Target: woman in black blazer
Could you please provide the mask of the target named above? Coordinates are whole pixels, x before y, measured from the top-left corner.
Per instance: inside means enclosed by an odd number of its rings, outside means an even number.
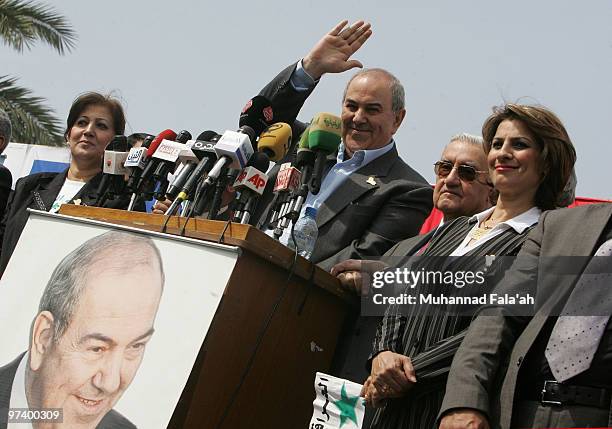
[[[67,124],[64,136],[71,153],[70,166],[62,173],[36,173],[19,179],[7,204],[4,216],[0,225],[0,237],[2,241],[2,250],[0,256],[0,275],[4,271],[28,218],[27,208],[54,212],[58,210],[60,205],[67,203],[86,205],[93,205],[98,198],[97,189],[102,176],[102,163],[105,149],[115,135],[124,133],[126,120],[123,109],[119,101],[111,97],[94,92],[89,92],[79,96],[72,104],[67,120]],[[112,208],[126,208],[129,201],[121,198],[109,202],[104,206]]]

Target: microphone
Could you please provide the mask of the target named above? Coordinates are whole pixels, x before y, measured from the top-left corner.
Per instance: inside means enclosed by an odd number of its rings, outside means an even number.
[[[223,195],[227,188],[228,184],[233,184],[241,171],[236,169],[227,169],[226,173],[227,174],[220,176],[219,180],[217,180],[213,196],[207,218],[210,220],[216,220],[219,211],[220,211],[222,200]],[[205,209],[203,204],[199,211],[200,213]]]
[[[260,135],[272,122],[274,117],[272,104],[265,96],[257,95],[249,100],[243,108],[240,115],[239,122],[239,127],[247,126],[253,130],[256,136]],[[254,145],[255,141],[250,140]]]
[[[196,140],[188,140],[178,155],[178,162],[179,164],[172,174],[172,179],[166,192],[166,199],[174,200],[187,180],[191,175],[199,162],[203,156],[200,149],[203,143],[203,142]]]
[[[174,179],[167,189],[165,197],[170,200],[174,200],[177,196],[181,190],[183,186],[196,168],[197,163],[192,161],[188,161],[188,162],[181,164],[177,169],[174,174]]]
[[[273,224],[286,215],[289,211],[289,200],[292,194],[298,190],[300,186],[301,172],[295,167],[293,167],[289,162],[281,165],[276,177],[276,179],[273,191],[275,195],[271,217],[268,223]]]
[[[156,136],[147,136],[144,140],[140,148],[132,148],[124,165],[125,167],[129,167],[131,171],[126,187],[126,191],[129,193],[135,193],[135,187],[146,165],[148,149]]]
[[[141,175],[135,180],[135,183],[128,183],[129,189],[133,190],[133,194],[136,194],[141,194],[144,188],[151,184],[152,177],[160,161],[158,158],[152,158],[161,144],[165,140],[174,140],[177,136],[175,132],[169,129],[167,129],[158,134],[153,140],[147,150],[146,158],[147,157],[146,164]],[[135,199],[134,195],[131,197]]]
[[[173,163],[176,163],[182,153],[185,149],[185,145],[191,138],[191,134],[185,130],[181,130],[174,139],[167,139],[162,142],[153,156],[162,160],[157,166],[152,176],[158,181],[162,178],[166,178]]]
[[[255,135],[252,129],[247,126],[242,126],[244,132],[238,132],[227,130],[222,136],[214,147],[218,160],[209,172],[207,177],[204,183],[209,186],[217,180],[220,175],[223,168],[228,168],[241,169],[245,167],[248,161],[254,152],[253,147],[251,142],[255,140]]]
[[[139,180],[136,186],[136,192],[140,190],[143,186],[143,184],[147,183],[152,177],[160,161],[158,158],[152,158],[163,141],[168,140],[172,141],[178,136],[175,132],[169,129],[167,129],[158,134],[151,143],[147,151],[147,163]]]
[[[190,132],[186,130],[181,130],[177,135],[177,136],[174,140],[179,143],[185,144],[188,141],[192,139],[192,136]]]
[[[198,141],[203,142],[214,142],[218,141],[221,136],[219,134],[212,130],[207,130],[205,131],[204,131],[197,137],[196,142]]]
[[[257,150],[266,154],[272,162],[277,162],[284,158],[291,145],[292,135],[292,131],[291,126],[285,123],[279,122],[271,125],[262,132],[259,138],[257,146]]]
[[[210,170],[205,180],[200,183],[196,192],[193,202],[194,209],[189,212],[189,216],[193,212],[197,215],[201,214],[205,208],[206,200],[203,196],[207,194],[210,186],[216,183],[223,174],[229,169],[235,169],[239,170],[245,167],[248,161],[254,153],[251,142],[255,140],[254,130],[244,124],[238,132],[227,130],[221,137],[214,147],[214,150],[217,156],[217,161]]]
[[[157,200],[164,199],[168,185],[168,175],[171,169],[175,168],[178,160],[185,151],[185,143],[192,138],[191,134],[187,130],[182,130],[177,135],[174,142],[172,141],[164,141],[153,156],[162,160],[158,165],[153,175],[154,182],[159,182],[158,188],[154,195]],[[187,150],[191,156],[192,155],[191,151]]]
[[[268,170],[270,158],[270,155],[275,161],[284,158],[290,146],[292,134],[291,128],[288,124],[282,123],[278,123],[265,128],[259,138],[257,148],[258,152],[266,154],[265,160],[269,163],[265,164],[264,158],[260,157],[256,158],[260,164],[260,170],[264,172]],[[220,206],[221,197],[226,187],[226,183],[234,183],[239,172],[230,167],[230,172],[227,176],[226,180],[218,180],[216,189],[209,213],[209,219],[214,219]],[[251,165],[252,157],[247,166]]]
[[[97,192],[98,197],[94,205],[100,207],[109,199],[113,199],[116,195],[120,195],[123,191],[125,186],[125,175],[129,172],[123,165],[128,155],[129,147],[127,141],[127,137],[123,135],[115,135],[104,151],[103,172],[103,176],[98,187]]]
[[[273,119],[273,111],[271,103],[268,99],[262,96],[255,96],[246,103],[240,114],[238,131],[226,131],[214,147],[218,160],[210,170],[207,177],[199,186],[193,204],[200,213],[203,208],[202,196],[206,193],[209,187],[216,182],[223,172],[229,168],[234,169],[243,169],[254,152],[253,147],[259,134],[270,125]],[[193,210],[189,210],[190,215]]]
[[[308,141],[309,149],[316,153],[316,158],[311,179],[309,184],[310,192],[315,195],[319,192],[325,165],[326,157],[336,151],[341,141],[341,121],[340,117],[327,113],[320,113],[315,115],[309,127]]]
[[[296,156],[295,167],[300,170],[302,174],[301,183],[303,185],[307,185],[310,180],[312,171],[314,167],[316,156],[315,152],[310,149],[308,140],[310,128],[307,127],[300,137]]]
[[[135,170],[136,169],[142,172],[146,163],[146,159],[147,147],[143,146],[138,147],[134,147],[130,149],[124,164],[124,168],[129,168],[131,172],[129,177],[132,177],[132,175]],[[150,145],[152,138],[149,142]]]
[[[216,132],[209,130],[201,133],[191,148],[192,152],[199,158],[199,162],[183,184],[177,183],[175,188],[180,189],[166,214],[172,215],[180,204],[184,201],[192,200],[194,192],[201,178],[210,170],[217,160],[217,155],[214,149],[215,144],[220,137]],[[171,192],[176,192],[173,188]]]
[[[233,186],[236,191],[241,193],[237,199],[237,208],[234,215],[235,220],[244,224],[248,223],[253,212],[256,206],[257,199],[263,194],[269,177],[263,172],[267,170],[269,163],[269,157],[264,153],[258,152],[253,155],[248,166],[244,168],[234,183]]]
[[[215,151],[219,159],[213,168],[209,173],[209,177],[215,181],[223,167],[238,169],[243,169],[254,152],[253,148],[255,146],[256,137],[264,131],[270,124],[273,119],[273,111],[271,103],[266,97],[258,95],[249,100],[243,108],[240,115],[239,122],[239,130],[235,132],[229,130],[225,132],[215,147]]]
[[[288,226],[291,220],[297,220],[302,206],[308,195],[308,183],[310,182],[316,158],[316,153],[310,149],[309,144],[310,126],[301,135],[298,147],[295,166],[301,171],[301,178],[300,183],[297,189],[292,189],[291,194],[290,201],[286,202],[279,208],[278,219],[279,221],[275,230],[274,234],[277,239],[282,235],[282,230]]]

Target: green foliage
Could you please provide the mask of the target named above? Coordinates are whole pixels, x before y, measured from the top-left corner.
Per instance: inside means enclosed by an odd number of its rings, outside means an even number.
[[[0,76],[0,108],[7,112],[11,120],[13,131],[12,140],[17,142],[55,146],[59,146],[63,145],[63,135],[61,126],[51,109],[44,105],[44,98],[33,96],[30,90],[20,87],[15,84],[18,79],[5,76]]]
[[[61,55],[72,50],[75,46],[76,40],[76,35],[66,18],[55,11],[49,6],[31,1],[15,0],[0,0],[0,40],[10,47],[21,53],[26,49],[31,49],[34,44],[39,41],[48,44]],[[45,99],[33,96],[31,91],[16,85],[17,78],[6,76],[0,76],[0,108],[6,111],[12,122],[13,133],[12,140],[25,143],[58,146],[63,145],[63,139],[61,126],[52,109],[44,104]]]
[[[14,0],[0,0],[0,38],[9,46],[22,53],[24,49],[30,49],[37,41],[41,41],[51,46],[61,55],[75,47],[76,35],[66,18],[56,12],[49,6],[28,1]]]

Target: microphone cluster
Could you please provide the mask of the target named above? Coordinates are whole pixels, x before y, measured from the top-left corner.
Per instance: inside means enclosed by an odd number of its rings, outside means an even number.
[[[301,135],[294,164],[286,163],[281,166],[275,181],[274,190],[275,197],[273,206],[266,223],[269,229],[274,229],[273,235],[276,239],[280,238],[286,228],[300,216],[304,203],[309,193],[315,195],[319,193],[327,157],[335,153],[341,141],[341,121],[339,117],[328,113],[321,113],[314,116],[309,126]]]
[[[229,208],[229,220],[246,224],[250,222],[260,199],[266,191],[269,178],[267,174],[271,162],[278,163],[285,158],[291,146],[292,130],[287,123],[273,122],[274,115],[271,103],[265,97],[256,96],[247,103],[240,113],[239,127],[236,131],[228,130],[221,134],[211,130],[203,131],[195,140],[186,129],[177,133],[170,129],[164,130],[157,135],[146,138],[141,147],[129,149],[125,136],[116,136],[105,150],[103,176],[98,191],[97,206],[103,206],[107,201],[120,197],[130,196],[129,210],[133,210],[137,202],[150,201],[153,197],[159,201],[170,201],[166,214],[188,217],[206,214],[209,219],[218,219],[223,204]],[[278,238],[291,222],[298,218],[308,194],[317,194],[320,189],[326,158],[337,150],[341,137],[341,122],[339,117],[326,113],[316,115],[300,138],[294,163],[282,163],[274,181],[272,207],[264,224],[274,230],[274,236]],[[235,196],[229,204],[226,197]]]
[[[270,102],[265,97],[257,96],[250,100],[240,114],[238,131],[227,130],[221,135],[212,130],[204,131],[195,140],[186,129],[177,133],[168,129],[146,139],[141,147],[135,147],[130,149],[125,136],[115,136],[105,151],[102,179],[98,188],[96,206],[104,206],[107,201],[125,197],[131,200],[127,210],[132,210],[142,202],[155,198],[159,201],[172,201],[165,214],[179,214],[183,216],[201,215],[206,211],[210,219],[217,219],[227,189],[233,189],[237,195],[231,206],[233,213],[230,219],[248,224],[268,181],[267,171],[271,161],[278,161],[285,156],[291,143],[291,127],[287,124],[273,122],[273,110]]]

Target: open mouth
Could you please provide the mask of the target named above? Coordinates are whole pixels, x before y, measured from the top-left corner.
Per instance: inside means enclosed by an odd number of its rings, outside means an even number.
[[[79,396],[76,396],[77,400],[83,405],[87,408],[92,409],[98,408],[104,401],[103,399],[96,400],[84,398]]]

